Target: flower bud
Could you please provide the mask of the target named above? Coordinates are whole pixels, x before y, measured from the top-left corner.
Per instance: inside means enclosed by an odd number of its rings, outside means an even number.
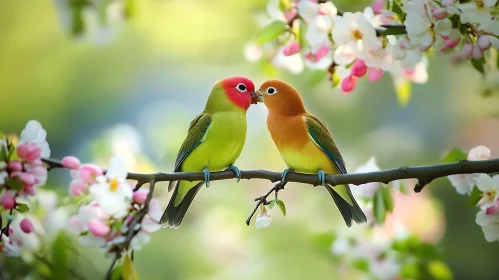
[[[80,165],[80,160],[77,158],[73,156],[67,156],[63,158],[61,164],[62,162],[63,167],[65,168],[74,170],[79,169]]]
[[[29,219],[25,218],[21,221],[20,226],[21,230],[25,233],[31,233],[34,229],[34,227],[32,223]]]
[[[435,19],[440,20],[445,19],[448,15],[448,13],[445,8],[437,8],[432,10],[432,15]]]
[[[349,93],[355,88],[356,82],[357,77],[347,76],[341,82],[341,88],[344,93]]]
[[[262,211],[257,216],[255,221],[255,225],[257,229],[262,228],[268,227],[270,225],[271,221],[271,216],[269,212],[267,210],[265,206]]]
[[[488,35],[483,35],[479,37],[477,44],[480,49],[484,51],[489,49],[491,46],[491,42],[490,37],[492,36]]]

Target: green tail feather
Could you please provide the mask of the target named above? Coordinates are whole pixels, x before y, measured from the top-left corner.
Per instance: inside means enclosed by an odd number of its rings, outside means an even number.
[[[325,187],[334,200],[342,215],[344,219],[347,226],[351,228],[352,220],[358,224],[367,222],[367,218],[355,200],[350,190],[347,185],[348,194],[351,199],[353,203],[353,206],[348,203],[335,191],[333,189],[330,185],[326,185]]]
[[[182,222],[187,211],[194,198],[204,183],[198,183],[193,187],[189,190],[181,202],[181,203],[175,206],[175,201],[178,194],[179,186],[176,187],[174,192],[164,213],[161,218],[160,223],[165,227],[178,228]]]

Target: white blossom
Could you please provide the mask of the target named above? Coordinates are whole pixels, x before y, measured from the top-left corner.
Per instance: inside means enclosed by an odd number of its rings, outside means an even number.
[[[485,208],[477,213],[476,219],[476,223],[482,227],[482,231],[484,232],[485,239],[489,242],[499,241],[499,215],[497,214],[492,215],[488,215],[487,216]]]
[[[490,177],[489,175],[485,174],[480,174],[476,184],[478,189],[484,194],[478,203],[478,206],[482,209],[486,209],[492,206],[499,198],[499,175],[495,175],[494,177]]]
[[[36,145],[42,149],[41,156],[45,158],[50,157],[50,153],[51,153],[48,142],[46,140],[47,132],[43,128],[39,122],[35,120],[30,120],[26,125],[25,129],[21,132],[19,141],[17,144],[18,146],[22,144],[28,143],[32,143]]]
[[[105,212],[109,215],[115,218],[123,218],[128,214],[131,200],[133,194],[133,190],[130,184],[126,182],[126,177],[127,173],[122,159],[118,157],[112,157],[109,168],[105,176],[101,175],[96,178],[97,182],[89,187],[89,193],[102,209]]]

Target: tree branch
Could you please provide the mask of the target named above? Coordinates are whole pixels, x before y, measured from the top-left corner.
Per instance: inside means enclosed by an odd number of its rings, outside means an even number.
[[[499,159],[494,159],[479,161],[471,161],[463,160],[459,162],[441,164],[424,166],[403,167],[376,172],[327,175],[325,177],[325,182],[333,186],[344,184],[349,184],[358,185],[373,182],[379,182],[387,184],[392,181],[403,179],[417,179],[419,182],[414,191],[419,193],[425,185],[437,178],[458,174],[487,173],[499,172]],[[140,183],[147,182],[153,180],[154,182],[184,180],[189,181],[204,181],[204,174],[201,172],[178,172],[168,173],[164,172],[152,173],[136,173],[130,172],[126,179],[136,180]],[[264,179],[273,182],[279,182],[283,173],[264,170],[241,170],[241,179]],[[286,177],[286,181],[316,185],[320,185],[320,180],[316,174],[305,174],[290,172]],[[210,173],[210,181],[224,180],[236,178],[235,172],[229,170],[224,171]],[[51,168],[62,168],[60,161],[49,159],[42,160]]]

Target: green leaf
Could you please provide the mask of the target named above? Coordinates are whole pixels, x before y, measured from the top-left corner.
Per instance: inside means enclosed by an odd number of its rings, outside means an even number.
[[[394,79],[394,85],[396,92],[398,102],[401,106],[405,106],[409,103],[411,96],[411,84],[410,80],[406,79],[397,79],[399,80]]]
[[[117,264],[113,269],[111,275],[111,280],[122,280],[123,266],[122,264]]]
[[[112,225],[112,226],[114,230],[114,231],[119,232],[121,232],[121,228],[123,224],[123,223],[122,219],[121,221],[115,221]]]
[[[443,280],[453,279],[453,275],[450,269],[444,262],[437,260],[428,263],[427,267],[428,271],[430,274],[434,279]]]
[[[355,260],[352,264],[353,267],[360,271],[364,272],[368,272],[369,270],[369,262],[365,259],[357,259],[359,260]]]
[[[383,194],[383,190],[381,189],[375,192],[373,203],[373,211],[375,218],[376,222],[379,224],[383,224],[385,220],[386,215],[386,211]]]
[[[283,216],[286,216],[286,207],[283,201],[281,200],[276,200],[276,203],[280,209],[283,214]]]
[[[269,209],[271,209],[275,206],[276,202],[275,200],[271,200],[269,203],[269,206],[268,204]]]
[[[484,68],[485,60],[485,56],[483,56],[479,59],[473,59],[472,58],[471,63],[476,70],[483,74],[484,74],[485,70]]]
[[[0,161],[7,161],[8,159],[8,154],[7,147],[6,147],[2,145],[0,147]]]
[[[403,265],[400,272],[400,276],[404,279],[419,279],[420,272],[419,269],[418,265],[414,263],[410,263]]]
[[[51,249],[51,261],[54,265],[51,271],[52,275],[51,279],[68,279],[70,275],[69,276],[70,259],[71,253],[68,249],[67,242],[64,232],[60,232],[52,244]]]
[[[383,196],[384,205],[387,212],[392,212],[394,204],[390,189],[388,186],[382,186],[381,188]]]
[[[298,42],[300,45],[301,46],[303,47],[307,41],[306,42],[305,33],[306,27],[305,23],[301,20],[299,22],[299,34],[297,34]]]
[[[11,144],[9,149],[8,158],[11,159],[12,159],[12,157],[15,153],[16,152],[16,148],[15,145]]]
[[[29,209],[28,205],[20,203],[19,205],[18,203],[15,209],[19,212],[22,213],[28,212],[29,210]]]
[[[417,255],[422,259],[435,259],[440,257],[440,253],[437,248],[433,245],[428,243],[421,243],[417,248]]]
[[[259,32],[256,36],[254,40],[254,44],[261,45],[274,40],[285,31],[286,23],[285,23],[281,21],[274,21]]]
[[[138,274],[134,267],[133,268],[133,263],[129,255],[126,255],[124,261],[124,263],[122,273],[122,279],[127,280],[137,280],[139,279]]]
[[[4,179],[8,187],[14,190],[19,191],[23,189],[23,185],[19,178],[17,177],[13,178]]]
[[[446,163],[456,162],[458,161],[465,160],[467,159],[467,155],[464,151],[459,148],[455,147],[456,148],[451,149],[448,154],[444,157],[443,162]]]
[[[398,19],[399,18],[401,22],[404,22],[404,16],[405,14],[400,5],[394,1],[393,4],[392,8],[392,12],[393,12],[398,15]]]
[[[474,186],[471,193],[469,198],[468,201],[467,205],[470,207],[474,207],[479,202],[482,197],[482,192],[475,186]]]

